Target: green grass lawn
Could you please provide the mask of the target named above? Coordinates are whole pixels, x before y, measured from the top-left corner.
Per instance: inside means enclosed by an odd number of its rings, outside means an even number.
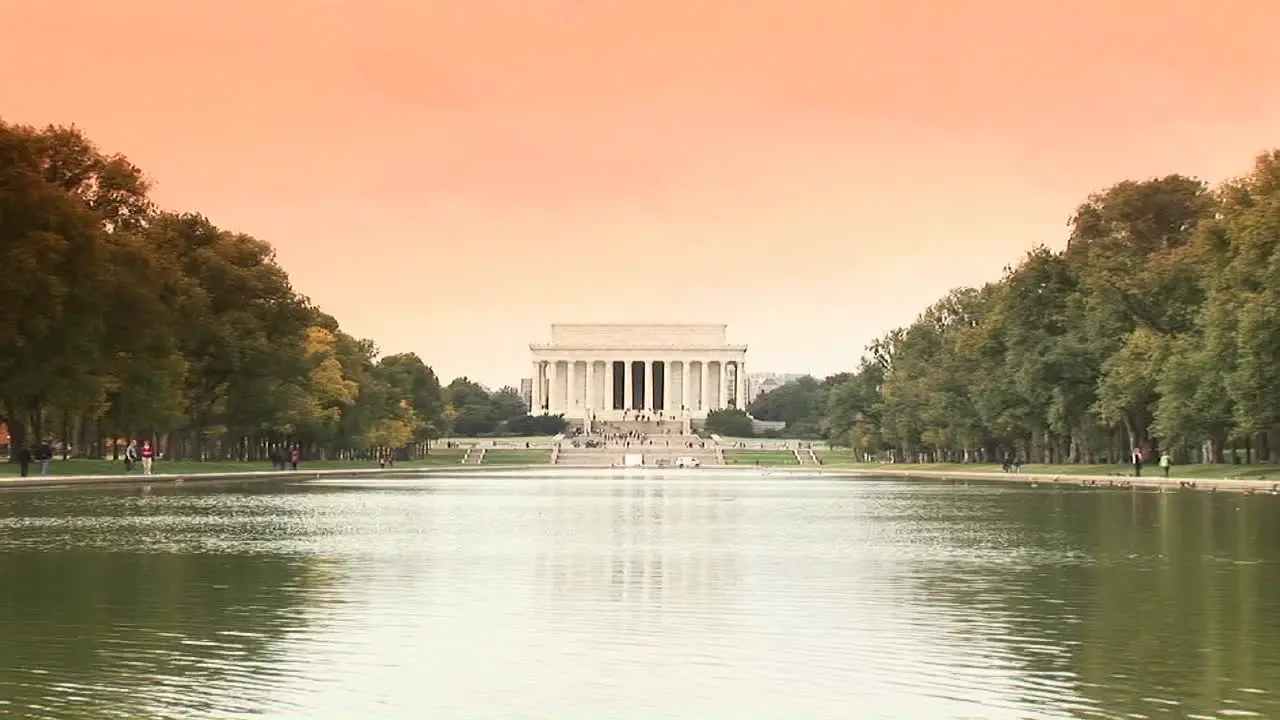
[[[482,460],[482,465],[527,465],[550,464],[551,449],[508,449],[499,448],[486,450]]]
[[[868,464],[855,462],[849,452],[815,450],[815,454],[825,467],[846,468],[870,471],[881,470],[948,472],[987,472],[995,474],[1003,474],[998,464],[964,464],[960,463],[938,464]],[[1176,479],[1251,479],[1280,481],[1280,464],[1233,465],[1229,464],[1173,466],[1169,477]],[[1106,476],[1114,475],[1131,476],[1132,466],[1112,464],[1103,465],[1029,464],[1022,467],[1022,474]],[[1143,477],[1159,477],[1163,474],[1159,467],[1149,464],[1143,467]]]
[[[799,461],[791,450],[761,450],[739,449],[725,449],[723,452],[726,465],[752,465],[771,466],[798,465]]]
[[[171,461],[157,460],[153,467],[153,474],[190,474],[271,471],[270,462],[210,461]],[[58,460],[52,463],[51,474],[64,476],[125,474],[123,461],[80,459]],[[441,449],[432,449],[428,457],[420,460],[396,462],[395,468],[434,467],[460,464],[466,449]],[[324,470],[377,469],[377,462],[340,460],[318,461],[304,461],[299,466],[299,470]],[[18,464],[0,462],[0,477],[15,476],[19,474]],[[33,476],[41,474],[39,463],[32,463],[29,473]],[[140,474],[140,468],[135,468],[134,473]]]

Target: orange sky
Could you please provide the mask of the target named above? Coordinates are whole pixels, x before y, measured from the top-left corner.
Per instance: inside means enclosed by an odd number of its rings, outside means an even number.
[[[913,316],[953,286],[990,280],[1035,243],[1062,245],[1067,215],[1089,193],[1121,179],[1180,171],[1214,180],[1246,171],[1255,153],[1280,144],[1280,6],[1272,0],[1063,0],[940,0],[868,3],[851,0],[253,0],[0,0],[0,115],[9,121],[78,123],[107,149],[125,152],[152,175],[162,205],[203,212],[220,225],[270,240],[300,290],[386,352],[416,351],[447,380],[462,373],[494,386],[517,382],[529,369],[528,342],[545,340],[550,322],[728,322],[732,341],[749,343],[748,370],[831,372],[853,367],[867,341]]]

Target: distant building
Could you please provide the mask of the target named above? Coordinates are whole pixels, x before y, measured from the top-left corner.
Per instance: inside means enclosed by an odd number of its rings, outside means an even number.
[[[562,414],[568,420],[618,421],[634,417],[632,413],[661,415],[667,418],[702,419],[713,411],[745,405],[744,387],[732,381],[737,370],[745,365],[747,345],[728,342],[726,324],[621,323],[617,324],[551,324],[551,343],[530,343],[536,379],[533,384],[534,405],[552,415]]]
[[[521,378],[519,385],[519,392],[520,396],[526,405],[530,407],[531,415],[533,410],[532,405],[532,392],[533,382],[532,378]]]
[[[747,373],[747,394],[748,404],[760,396],[786,384],[802,378],[805,374],[787,373]]]

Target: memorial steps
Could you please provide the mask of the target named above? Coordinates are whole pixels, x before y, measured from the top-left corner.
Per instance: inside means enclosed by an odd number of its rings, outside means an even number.
[[[681,437],[684,424],[682,420],[667,419],[646,421],[642,420],[599,420],[594,423],[593,434],[628,433],[636,432],[646,434],[651,439],[656,439],[674,437]]]
[[[678,458],[685,457],[695,458],[702,466],[719,466],[725,463],[715,447],[687,447],[685,442],[677,442],[673,440],[671,445],[647,445],[636,444],[625,446],[615,444],[607,447],[594,448],[562,446],[556,456],[555,464],[567,466],[581,466],[600,467],[623,466],[627,455],[641,455],[643,466],[650,467],[667,466],[674,467]]]
[[[556,457],[556,464],[570,466],[609,467],[622,465],[624,452],[623,448],[574,448],[563,445]]]

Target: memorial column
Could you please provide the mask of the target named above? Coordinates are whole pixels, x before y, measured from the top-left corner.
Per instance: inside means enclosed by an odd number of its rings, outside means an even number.
[[[704,413],[710,411],[711,397],[711,384],[710,363],[705,359],[700,362],[701,368],[701,404],[700,408]]]
[[[603,405],[606,411],[614,411],[614,359],[605,359],[604,388],[604,395],[605,401]]]
[[[729,383],[727,368],[727,362],[722,359],[719,363],[719,386],[717,404],[717,409],[725,409],[729,407],[728,397]]]
[[[669,416],[674,415],[678,405],[675,395],[675,380],[674,373],[675,361],[671,360],[664,360],[664,414]]]
[[[565,362],[567,367],[566,380],[567,391],[566,394],[566,417],[570,417],[577,405],[576,398],[577,389],[576,370],[576,360],[570,359]]]
[[[654,361],[647,359],[644,362],[645,378],[643,410],[648,411],[653,410],[656,406],[653,380],[654,376]]]
[[[549,377],[553,369],[546,360],[539,360],[539,373],[538,373],[540,385],[539,390],[539,406],[540,410],[549,410],[550,392],[550,384]]]
[[[737,399],[737,405],[739,409],[746,410],[747,402],[747,383],[744,360],[738,360],[735,367],[735,395]]]
[[[634,391],[633,382],[634,369],[632,365],[632,361],[628,359],[623,361],[624,367],[624,387],[623,410],[633,410],[633,389]]]
[[[596,409],[596,397],[597,396],[595,366],[596,362],[593,358],[586,361],[586,372],[585,376],[586,382],[586,416],[590,416]]]
[[[692,396],[691,392],[692,384],[692,372],[691,363],[686,359],[681,361],[681,373],[682,377],[681,390],[681,406],[686,412],[692,410]]]
[[[559,382],[559,360],[549,360],[546,367],[548,396],[547,399],[548,411],[551,415],[559,412],[560,403]]]
[[[534,415],[539,414],[541,387],[541,362],[536,359],[533,363],[533,371],[531,381],[530,404],[529,414]]]

